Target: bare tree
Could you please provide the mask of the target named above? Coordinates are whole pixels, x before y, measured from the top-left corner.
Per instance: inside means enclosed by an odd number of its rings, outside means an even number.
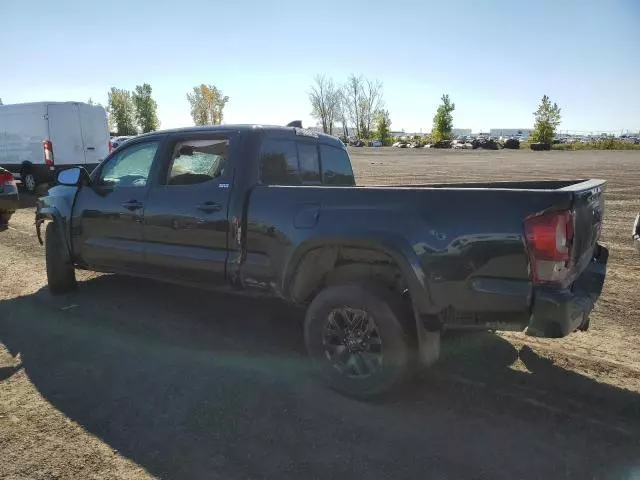
[[[367,80],[362,83],[359,103],[360,105],[359,112],[360,110],[361,134],[367,139],[371,134],[374,128],[376,119],[384,106],[382,95],[382,83],[378,80]]]
[[[369,80],[360,75],[358,76],[351,74],[343,88],[343,100],[350,124],[354,126],[357,138],[368,138],[374,129],[376,117],[384,106],[383,97],[383,88],[382,83],[378,80]]]
[[[342,129],[342,134],[345,140],[347,140],[349,136],[349,131],[348,127],[349,123],[349,112],[346,98],[344,88],[338,90],[337,116],[337,120],[341,123]]]
[[[336,87],[332,79],[322,75],[317,75],[314,79],[315,83],[311,88],[309,95],[312,107],[312,116],[320,121],[324,133],[332,135],[334,126],[338,112],[340,101],[340,92]]]
[[[343,88],[343,98],[350,123],[356,128],[356,137],[361,138],[361,118],[360,111],[361,103],[363,78],[361,75],[356,77],[354,74],[351,74]]]

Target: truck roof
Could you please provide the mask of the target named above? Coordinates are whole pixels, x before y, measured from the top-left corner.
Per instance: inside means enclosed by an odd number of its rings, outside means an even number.
[[[336,137],[326,134],[302,128],[294,127],[272,125],[250,124],[226,124],[222,125],[214,125],[196,126],[168,129],[151,132],[138,136],[135,138],[148,137],[152,137],[158,135],[176,133],[208,132],[222,132],[231,130],[238,131],[253,131],[258,130],[264,132],[296,136],[307,136],[317,138],[326,144],[332,144],[337,146],[344,147],[344,144]]]

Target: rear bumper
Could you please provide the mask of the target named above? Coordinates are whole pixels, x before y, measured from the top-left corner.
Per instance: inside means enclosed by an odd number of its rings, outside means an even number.
[[[640,253],[640,213],[636,218],[633,227],[632,231],[632,235],[634,246],[637,252]]]
[[[556,338],[565,336],[578,329],[585,330],[589,327],[589,316],[602,291],[606,274],[606,266],[608,258],[608,249],[598,244],[592,261],[582,274],[570,288],[560,289],[537,287],[534,291],[534,297],[532,313],[527,333],[532,336]]]

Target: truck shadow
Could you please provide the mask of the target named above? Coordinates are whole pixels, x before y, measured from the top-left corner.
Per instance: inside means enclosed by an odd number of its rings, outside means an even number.
[[[243,477],[314,478],[422,478],[427,470],[430,478],[542,478],[570,478],[622,478],[640,459],[640,396],[557,367],[529,349],[516,350],[510,343],[494,335],[453,336],[446,342],[441,363],[392,400],[375,403],[358,402],[333,393],[311,377],[304,354],[301,312],[275,301],[226,296],[147,281],[104,275],[82,282],[77,293],[52,298],[44,288],[34,294],[0,302],[0,341],[14,357],[20,356],[21,365],[0,368],[0,382],[22,368],[41,395],[59,411],[151,473],[163,478]],[[516,360],[526,365],[526,372],[512,368]]]

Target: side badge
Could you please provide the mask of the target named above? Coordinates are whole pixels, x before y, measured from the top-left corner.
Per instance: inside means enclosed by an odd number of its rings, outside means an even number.
[[[229,184],[227,183],[220,183],[218,187],[218,188],[223,189],[227,189],[229,188]]]

